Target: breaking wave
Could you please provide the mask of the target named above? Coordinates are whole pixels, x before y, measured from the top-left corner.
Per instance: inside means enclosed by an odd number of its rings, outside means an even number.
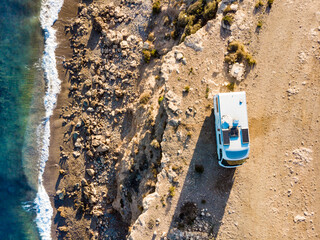
[[[46,240],[51,240],[51,219],[53,214],[53,210],[51,205],[49,196],[45,190],[43,183],[43,175],[45,168],[46,160],[47,162],[49,156],[50,134],[50,118],[57,101],[57,97],[60,91],[60,86],[61,82],[58,77],[58,72],[56,66],[56,61],[55,50],[57,46],[56,37],[55,35],[56,31],[53,27],[54,22],[57,20],[59,12],[63,4],[63,0],[41,0],[40,21],[44,34],[45,43],[42,61],[42,65],[44,72],[44,76],[46,83],[46,92],[44,97],[45,117],[42,122],[38,127],[37,132],[40,149],[40,163],[38,181],[38,190],[35,202],[37,215],[36,218],[36,222],[41,239]]]

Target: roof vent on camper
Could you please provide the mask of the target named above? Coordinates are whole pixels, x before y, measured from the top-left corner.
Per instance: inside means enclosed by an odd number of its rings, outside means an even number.
[[[239,124],[239,120],[238,119],[234,119],[233,122],[233,127],[238,127]]]
[[[231,116],[227,115],[223,115],[221,119],[221,123],[222,129],[229,129],[229,126],[230,128],[233,124],[233,120]]]

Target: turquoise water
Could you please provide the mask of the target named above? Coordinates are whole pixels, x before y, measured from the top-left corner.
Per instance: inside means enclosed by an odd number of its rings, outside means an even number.
[[[44,111],[43,106],[44,85],[40,59],[43,51],[43,38],[39,21],[40,0],[5,0],[0,5],[0,137],[1,141],[0,150],[0,239],[40,239],[35,222],[36,213],[33,203],[37,191],[38,163],[37,137],[36,130]]]

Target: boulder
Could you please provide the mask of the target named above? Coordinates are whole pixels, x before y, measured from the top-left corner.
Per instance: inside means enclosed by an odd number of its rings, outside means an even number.
[[[181,52],[177,52],[175,57],[176,57],[177,62],[178,61],[181,61],[184,57],[182,53]]]
[[[95,172],[93,169],[86,169],[87,174],[92,177],[94,176]]]
[[[58,190],[56,193],[56,194],[60,200],[63,200],[65,196],[66,193],[64,187],[62,190]]]
[[[79,151],[74,151],[73,154],[74,157],[77,158],[81,155]]]
[[[230,70],[229,71],[230,75],[236,79],[238,81],[242,81],[244,79],[245,69],[244,65],[241,63],[237,63],[238,62],[234,63],[234,64],[230,66]]]
[[[105,152],[109,150],[109,147],[104,144],[103,144],[99,146],[98,146],[96,150],[98,153]]]

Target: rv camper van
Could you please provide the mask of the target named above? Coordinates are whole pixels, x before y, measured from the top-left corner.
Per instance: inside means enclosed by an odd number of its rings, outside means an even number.
[[[227,168],[234,168],[240,166],[245,162],[249,155],[250,144],[249,141],[249,134],[247,110],[246,97],[245,92],[232,92],[228,93],[220,93],[214,96],[214,105],[215,125],[218,160],[220,166]]]

